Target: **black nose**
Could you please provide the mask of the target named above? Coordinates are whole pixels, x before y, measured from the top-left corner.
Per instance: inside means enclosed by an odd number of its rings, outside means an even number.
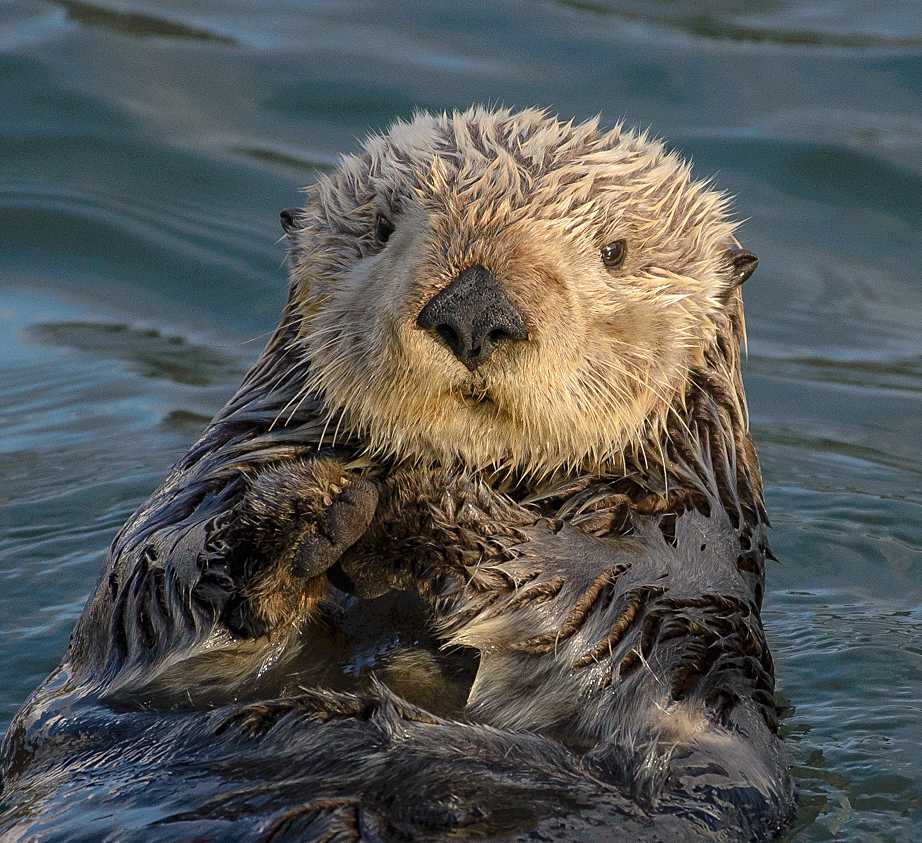
[[[417,319],[417,326],[430,331],[472,372],[490,357],[496,345],[503,341],[526,340],[529,335],[520,314],[509,300],[493,274],[481,265],[474,265],[461,272],[450,284],[431,299],[420,312]]]

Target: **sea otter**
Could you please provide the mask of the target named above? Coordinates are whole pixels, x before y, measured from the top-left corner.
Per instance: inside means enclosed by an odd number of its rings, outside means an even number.
[[[774,697],[773,665],[760,619],[769,526],[740,373],[743,314],[740,288],[757,262],[736,240],[726,197],[692,177],[688,163],[643,132],[556,120],[545,112],[473,109],[397,122],[310,189],[304,207],[282,213],[290,266],[289,298],[280,325],[236,394],[117,536],[62,663],[22,707],[3,742],[3,832],[12,839],[393,840],[469,837],[500,839],[768,839],[781,830],[795,803]]]

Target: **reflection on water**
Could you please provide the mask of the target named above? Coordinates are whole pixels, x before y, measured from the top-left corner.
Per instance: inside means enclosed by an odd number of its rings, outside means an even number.
[[[67,18],[83,25],[107,29],[115,33],[139,37],[157,37],[211,41],[226,44],[234,44],[233,39],[217,35],[206,30],[197,28],[147,14],[135,12],[124,12],[96,4],[71,0],[52,0],[67,11]]]
[[[806,3],[795,0],[755,3],[750,0],[723,0],[706,4],[689,0],[675,0],[669,3],[644,0],[557,0],[560,4],[578,10],[610,15],[627,20],[674,28],[695,37],[771,43],[799,46],[868,47],[922,47],[922,28],[919,23],[916,5],[910,0],[888,4],[882,9],[862,1],[843,2],[817,1]]]
[[[165,378],[177,383],[203,386],[227,379],[238,372],[239,364],[235,366],[236,361],[218,353],[208,346],[192,343],[180,336],[165,336],[155,329],[141,329],[119,324],[72,322],[36,323],[24,332],[27,338],[53,346],[86,353],[97,358],[114,359],[126,364],[134,371],[143,376]]]
[[[474,100],[548,106],[558,112],[649,125],[693,156],[697,168],[737,195],[745,244],[761,257],[761,269],[747,286],[750,338],[748,388],[781,565],[770,568],[766,618],[790,715],[785,728],[795,753],[803,804],[791,840],[915,839],[922,829],[918,712],[922,703],[922,347],[920,343],[922,190],[922,20],[914,0],[882,4],[862,0],[674,2],[607,0],[478,4],[349,2],[157,0],[13,0],[0,6],[0,430],[0,725],[57,661],[114,532],[228,395],[276,320],[284,290],[276,211],[296,203],[299,189],[364,134],[413,109],[463,106]]]

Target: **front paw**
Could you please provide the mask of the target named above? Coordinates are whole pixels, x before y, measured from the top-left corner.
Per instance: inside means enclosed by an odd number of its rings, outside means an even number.
[[[378,502],[378,490],[374,484],[362,478],[341,476],[336,482],[332,482],[321,500],[324,508],[318,512],[312,529],[304,538],[295,556],[295,568],[303,577],[313,577],[323,573],[338,561],[343,554],[362,537],[371,524]]]
[[[225,618],[229,628],[247,638],[269,633],[293,621],[308,618],[326,592],[327,581],[322,575],[366,532],[374,516],[378,499],[377,487],[371,482],[345,471],[341,463],[331,458],[320,458],[287,462],[265,468],[252,478],[237,513],[235,543],[237,592],[227,607]]]
[[[374,484],[345,470],[340,462],[332,458],[322,457],[316,459],[292,461],[264,469],[251,482],[241,509],[241,533],[267,566],[281,565],[294,575],[310,578],[322,573],[369,528],[377,506],[378,492]]]

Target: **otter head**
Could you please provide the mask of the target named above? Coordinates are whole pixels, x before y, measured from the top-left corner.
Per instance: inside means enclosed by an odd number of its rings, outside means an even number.
[[[650,435],[684,394],[690,374],[719,329],[721,312],[737,300],[735,290],[755,266],[755,258],[736,247],[725,197],[691,178],[689,165],[657,141],[621,127],[602,132],[595,121],[565,124],[539,111],[490,111],[474,108],[462,113],[417,116],[366,142],[362,153],[344,158],[338,170],[310,190],[305,208],[281,215],[289,240],[296,344],[311,364],[302,390],[320,395],[325,407],[374,450],[400,457],[479,468],[506,466],[543,473],[564,466],[601,465]]]

